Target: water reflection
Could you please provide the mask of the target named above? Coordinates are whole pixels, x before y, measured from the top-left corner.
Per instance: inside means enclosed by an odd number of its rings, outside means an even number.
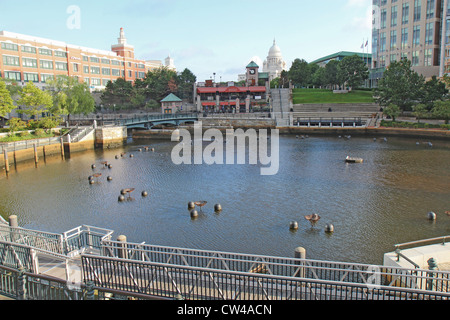
[[[78,153],[63,161],[59,156],[49,157],[35,167],[33,162],[21,163],[7,175],[0,176],[0,211],[3,217],[13,214],[18,215],[20,225],[52,232],[62,232],[83,224],[113,229],[116,235],[125,234],[129,241],[173,246],[293,257],[295,247],[306,247],[307,258],[382,264],[382,253],[393,250],[393,245],[397,243],[450,234],[450,219],[443,213],[450,208],[450,162],[450,144],[434,140],[432,149],[423,143],[417,146],[414,140],[390,138],[387,143],[379,139],[364,138],[312,137],[303,140],[288,136],[280,138],[280,169],[276,176],[260,176],[259,165],[173,165],[170,156],[175,143],[167,141],[135,141],[120,149]],[[187,207],[188,201],[208,200],[201,216],[191,220]],[[125,188],[135,188],[133,201],[118,202],[119,191]],[[347,164],[343,161],[347,155],[365,158],[363,164]],[[313,213],[320,214],[321,220],[313,227],[303,217]],[[438,214],[438,220],[431,224],[425,217],[430,210]],[[94,185],[89,184],[88,177],[95,172],[103,174]],[[294,232],[289,230],[289,221],[299,221],[299,228]],[[334,224],[334,234],[324,233],[326,223]],[[153,146],[156,151],[137,151],[142,146]],[[221,203],[223,210],[219,213],[214,212],[215,203]],[[101,166],[100,161],[108,161],[113,168]],[[140,196],[143,189],[149,193],[147,197]],[[127,152],[127,156],[114,158],[122,152]],[[90,168],[94,162],[98,168]]]

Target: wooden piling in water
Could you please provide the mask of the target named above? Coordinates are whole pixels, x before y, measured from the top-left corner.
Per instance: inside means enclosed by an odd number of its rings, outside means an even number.
[[[7,173],[8,173],[10,169],[9,166],[8,154],[6,148],[4,151],[4,155],[5,169]]]
[[[37,147],[35,143],[34,145],[34,154],[35,162],[36,166],[38,163],[39,158],[38,160],[38,158]]]
[[[61,156],[64,160],[65,155],[64,152],[64,143],[63,138],[62,136],[60,140],[61,144]]]

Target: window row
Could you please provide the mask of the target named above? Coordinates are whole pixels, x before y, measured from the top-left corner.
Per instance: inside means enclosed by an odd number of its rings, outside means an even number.
[[[436,0],[427,0],[425,15],[422,17],[422,0],[414,0],[414,6],[413,10],[410,10],[410,3],[403,3],[400,10],[400,5],[391,6],[390,22],[390,26],[393,27],[397,26],[398,21],[397,20],[399,15],[398,11],[401,10],[401,21],[402,25],[409,24],[410,18],[410,13],[412,13],[412,18],[414,22],[418,22],[424,17],[427,19],[431,19],[436,17],[435,6],[436,8]],[[387,19],[387,8],[380,9],[380,25],[381,29],[386,28],[388,20]]]
[[[422,52],[418,50],[413,51],[409,53],[404,52],[397,54],[383,55],[379,57],[377,67],[386,67],[388,64],[399,60],[405,58],[410,59],[412,66],[431,66],[436,65],[436,52],[433,56],[433,49],[427,49]]]
[[[384,52],[388,50],[387,44],[389,46],[389,50],[393,50],[397,48],[399,43],[401,48],[401,49],[405,49],[412,45],[414,47],[422,45],[421,38],[421,27],[418,25],[414,26],[412,31],[412,35],[410,35],[409,28],[402,28],[400,37],[399,38],[396,30],[391,30],[389,34],[389,43],[387,41],[387,32],[380,32],[379,45],[376,40],[374,37],[375,44],[379,46],[379,51]],[[435,23],[428,23],[425,25],[425,29],[424,40],[423,45],[430,45],[437,44],[438,39],[435,39],[435,31],[434,33]],[[400,41],[398,44],[398,37]]]

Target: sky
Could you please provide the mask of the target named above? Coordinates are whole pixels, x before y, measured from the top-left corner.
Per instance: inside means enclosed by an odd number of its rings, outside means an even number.
[[[129,0],[125,1],[107,0],[24,0],[20,1],[0,0],[0,30],[23,34],[60,41],[80,46],[111,51],[111,45],[116,43],[122,26],[129,45],[135,46],[135,58],[145,60],[163,60],[168,56],[172,57],[178,72],[189,68],[197,77],[197,82],[213,78],[217,81],[237,81],[238,74],[243,74],[248,63],[253,60],[263,69],[263,63],[275,38],[289,69],[296,58],[310,61],[341,51],[363,52],[361,45],[368,40],[370,45],[363,51],[370,52],[371,36],[371,0],[223,0]]]

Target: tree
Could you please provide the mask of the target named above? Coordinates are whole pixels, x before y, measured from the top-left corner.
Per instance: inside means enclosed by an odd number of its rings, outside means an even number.
[[[364,61],[357,55],[355,55],[346,57],[340,61],[338,67],[337,76],[338,80],[343,87],[346,83],[350,88],[355,88],[363,84],[364,81],[369,78],[369,73],[368,68]]]
[[[435,116],[445,120],[445,124],[447,124],[449,123],[450,115],[450,100],[445,100],[447,101],[437,101],[434,106],[432,110],[433,115],[435,115]]]
[[[338,77],[338,68],[339,62],[336,60],[331,60],[326,64],[325,69],[325,83],[333,88],[339,84]]]
[[[43,91],[35,86],[32,82],[28,82],[26,86],[22,90],[19,94],[20,98],[17,102],[18,105],[22,105],[26,108],[19,111],[29,116],[34,116],[37,118],[39,113],[48,112],[53,105],[53,100],[51,95],[47,92]]]
[[[431,110],[435,101],[444,100],[448,92],[448,90],[445,85],[445,83],[440,81],[435,75],[430,80],[424,83],[423,89],[420,96],[421,103],[426,105],[429,111]]]
[[[411,69],[411,62],[405,58],[400,61],[393,62],[387,68],[379,82],[378,87],[374,93],[375,100],[382,106],[387,106],[391,104],[397,105],[402,111],[406,110],[410,110],[411,106],[415,104],[419,99],[425,81],[424,77]]]
[[[118,105],[119,107],[128,106],[131,104],[131,100],[133,93],[133,87],[131,83],[127,81],[123,78],[119,78],[114,82],[108,82],[104,91],[101,96],[101,100],[104,105],[111,107]]]
[[[26,127],[26,123],[20,119],[18,118],[11,118],[7,123],[8,127],[9,125],[9,131],[11,135],[13,132],[22,130]]]
[[[182,99],[186,99],[190,102],[192,103],[193,101],[193,95],[194,85],[196,81],[196,77],[190,70],[186,68],[178,75],[177,80],[178,86],[177,95]]]
[[[390,105],[385,108],[384,107],[383,113],[387,116],[392,118],[392,121],[396,122],[395,121],[396,117],[398,117],[399,116],[401,112],[400,108],[397,105],[391,104]]]
[[[319,67],[312,76],[312,83],[314,86],[321,87],[327,84],[327,82],[326,71],[324,67]]]
[[[417,119],[419,123],[420,121],[420,119],[424,117],[428,112],[427,106],[423,104],[419,104],[413,107],[413,111],[414,117],[415,115]]]
[[[80,83],[76,77],[60,76],[53,79],[49,79],[46,83],[50,93],[51,93],[53,100],[53,105],[49,112],[55,115],[88,114],[95,110],[95,101],[90,92],[87,83]]]
[[[6,114],[10,113],[15,107],[13,99],[12,99],[9,91],[6,87],[6,86],[5,82],[1,81],[0,82],[0,116],[6,116]]]
[[[310,81],[310,70],[308,66],[308,64],[305,60],[296,58],[298,59],[295,59],[289,71],[289,77],[292,81],[294,85],[298,86],[303,87],[307,86]]]

